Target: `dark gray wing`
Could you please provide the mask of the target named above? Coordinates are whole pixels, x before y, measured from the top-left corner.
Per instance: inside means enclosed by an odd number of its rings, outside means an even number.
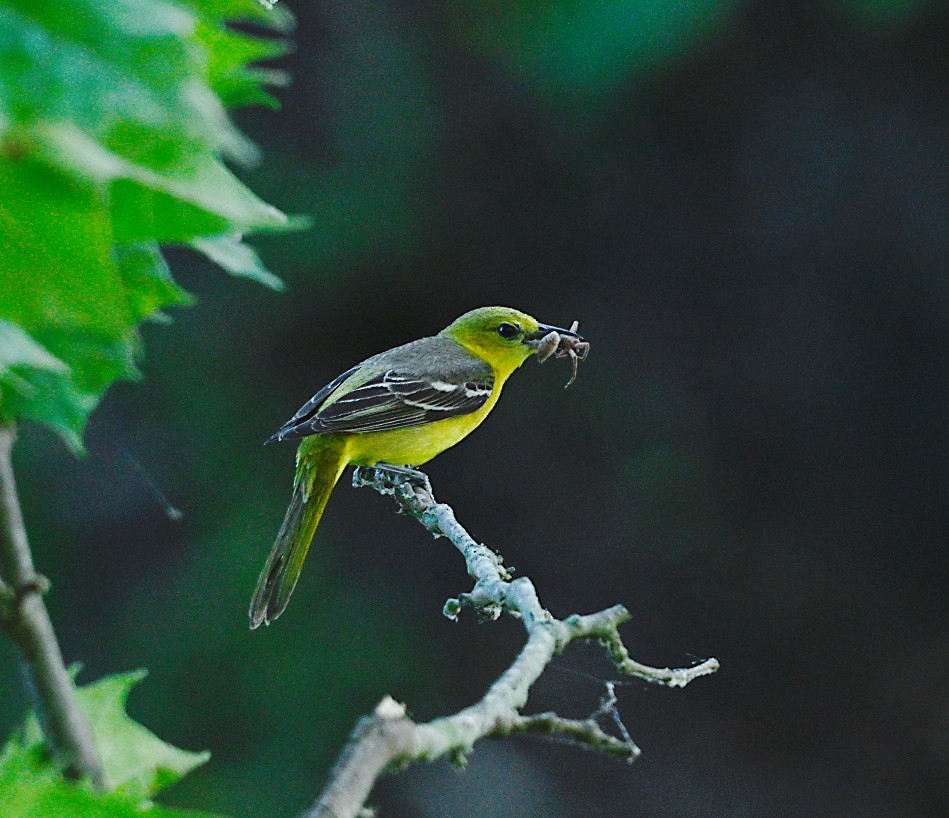
[[[275,439],[292,438],[324,433],[384,431],[415,426],[475,411],[486,403],[493,389],[494,377],[491,367],[450,339],[433,336],[373,357],[341,376],[318,393],[275,435]],[[334,393],[343,382],[367,365],[379,370],[378,374],[337,398]]]
[[[301,435],[290,434],[294,429],[303,425],[314,415],[325,400],[346,380],[358,370],[359,365],[346,371],[322,388],[301,407],[290,420],[285,423],[281,428],[268,439],[266,443],[281,440],[285,437],[296,437]]]
[[[483,406],[490,396],[493,386],[493,373],[479,379],[454,383],[439,376],[416,375],[391,369],[335,401],[324,409],[313,419],[315,432],[364,432],[389,430],[414,426],[472,412]]]

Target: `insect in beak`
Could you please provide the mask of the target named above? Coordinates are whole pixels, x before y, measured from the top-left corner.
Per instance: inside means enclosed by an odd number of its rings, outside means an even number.
[[[589,353],[590,345],[584,338],[577,333],[578,322],[574,321],[569,330],[555,327],[540,323],[537,330],[524,338],[524,343],[535,348],[538,361],[542,363],[553,356],[557,358],[570,357],[572,364],[572,375],[565,388],[570,386],[576,379],[579,361],[585,360]]]

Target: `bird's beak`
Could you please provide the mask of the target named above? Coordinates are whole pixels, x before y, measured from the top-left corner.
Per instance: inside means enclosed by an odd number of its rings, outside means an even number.
[[[571,337],[580,341],[586,340],[575,331],[556,327],[550,325],[539,323],[536,331],[529,334],[524,337],[523,342],[527,345],[536,348],[541,340],[551,332],[557,332],[559,335]]]

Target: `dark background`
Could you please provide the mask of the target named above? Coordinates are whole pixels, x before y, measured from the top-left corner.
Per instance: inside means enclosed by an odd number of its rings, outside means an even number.
[[[441,761],[386,780],[372,797],[384,816],[942,816],[949,777],[949,683],[946,615],[949,361],[947,21],[945,3],[826,0],[821,2],[347,2],[287,2],[300,20],[282,112],[248,111],[239,120],[264,149],[261,166],[244,176],[268,201],[315,220],[309,232],[258,240],[264,259],[289,285],[281,296],[223,276],[194,255],[172,252],[172,268],[201,303],[146,331],[145,382],[115,387],[91,420],[88,458],[77,462],[47,433],[26,429],[16,457],[37,564],[54,582],[49,603],[69,660],[84,661],[83,680],[142,665],[152,673],[131,700],[131,712],[163,737],[215,757],[165,799],[240,816],[290,816],[313,800],[354,721],[390,693],[425,720],[476,701],[523,644],[518,623],[447,622],[441,604],[470,586],[459,557],[373,493],[337,487],[289,611],[268,631],[248,632],[245,612],[252,586],[289,499],[293,446],[259,446],[319,386],[366,355],[438,330],[466,309],[491,303],[514,305],[556,325],[578,318],[594,349],[571,390],[564,362],[524,366],[483,428],[428,467],[437,491],[472,532],[536,582],[542,601],[558,617],[624,603],[634,616],[623,632],[635,658],[665,667],[716,655],[723,670],[680,692],[630,682],[620,688],[620,712],[645,755],[633,766],[543,741],[481,742],[463,774]],[[536,686],[530,707],[583,717],[594,710],[612,670],[597,648],[573,646]],[[0,643],[0,728],[6,733],[26,708],[9,644]],[[152,485],[184,514],[171,521]]]

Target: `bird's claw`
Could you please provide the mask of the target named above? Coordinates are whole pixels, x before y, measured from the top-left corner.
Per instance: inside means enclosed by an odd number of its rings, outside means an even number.
[[[357,466],[353,475],[353,487],[359,487],[369,484],[373,485],[381,482],[392,492],[396,491],[400,486],[407,485],[425,492],[430,498],[434,499],[434,492],[428,477],[424,472],[407,466],[401,466],[385,463],[378,463],[371,466]]]

